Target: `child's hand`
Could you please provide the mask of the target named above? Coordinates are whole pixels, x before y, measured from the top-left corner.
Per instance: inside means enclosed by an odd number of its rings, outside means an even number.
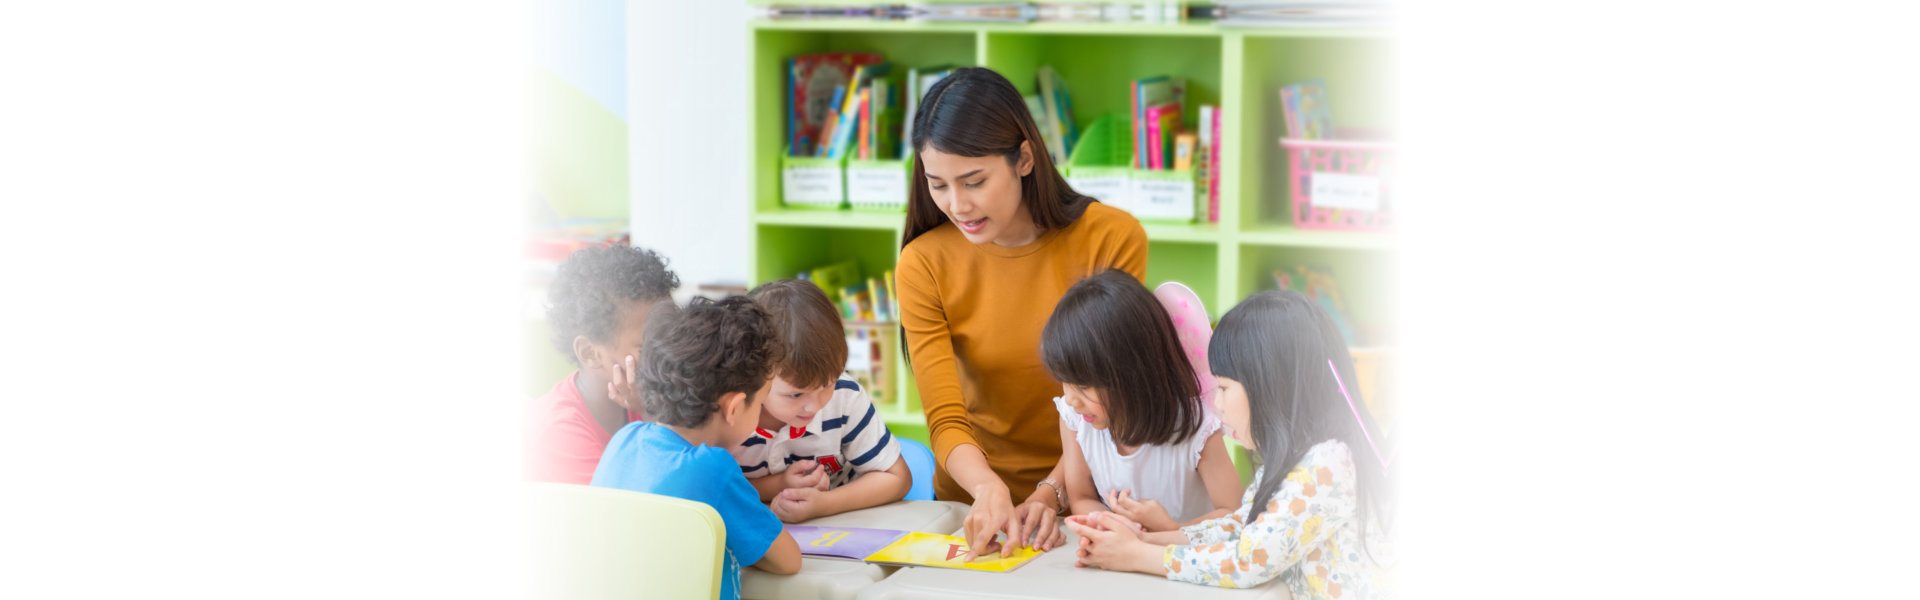
[[[1146,533],[1145,527],[1140,524],[1118,514],[1106,511],[1099,511],[1086,515],[1067,516],[1067,520],[1079,520],[1081,525],[1102,530],[1107,529],[1109,522],[1115,522],[1137,533]],[[1111,517],[1112,521],[1108,521],[1107,517]]]
[[[810,487],[799,487],[784,490],[773,499],[768,507],[784,522],[793,523],[805,521],[818,515],[819,507],[817,500],[822,492]]]
[[[1113,513],[1101,512],[1067,519],[1066,526],[1080,536],[1080,543],[1076,555],[1076,567],[1093,567],[1116,571],[1132,571],[1153,573],[1158,564],[1148,564],[1157,561],[1153,547],[1141,541],[1131,525]]]
[[[636,379],[635,357],[629,354],[624,361],[616,364],[612,377],[608,384],[608,395],[611,401],[631,412],[642,413],[643,406],[635,389],[634,383]]]
[[[827,470],[821,467],[816,461],[809,459],[796,462],[789,466],[783,474],[783,486],[788,489],[801,488],[806,488],[824,491],[830,489],[830,481]]]
[[[1157,501],[1151,499],[1142,501],[1133,500],[1130,490],[1110,491],[1105,501],[1118,515],[1129,519],[1133,522],[1153,531],[1164,531],[1176,528],[1180,526]]]

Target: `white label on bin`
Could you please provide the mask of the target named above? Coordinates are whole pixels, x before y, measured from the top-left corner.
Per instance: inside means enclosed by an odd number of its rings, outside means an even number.
[[[843,191],[839,168],[831,166],[822,167],[789,167],[783,170],[783,187],[785,201],[792,203],[817,204],[837,204],[842,199]]]
[[[1132,212],[1137,218],[1187,220],[1196,217],[1195,185],[1191,180],[1141,179],[1133,179]]]
[[[869,341],[865,338],[847,337],[846,341],[848,352],[848,362],[844,370],[853,371],[869,371],[874,370],[871,355],[873,350]]]
[[[1076,176],[1067,178],[1070,186],[1076,191],[1084,195],[1092,197],[1108,205],[1132,212],[1132,207],[1127,197],[1129,179],[1123,175],[1113,175],[1111,176]]]
[[[907,183],[908,174],[903,168],[895,167],[874,168],[848,166],[847,173],[848,197],[851,202],[860,203],[882,203],[904,205],[907,201],[908,192]]]
[[[1309,197],[1311,203],[1314,207],[1375,212],[1380,211],[1380,181],[1378,177],[1324,172],[1312,172]]]

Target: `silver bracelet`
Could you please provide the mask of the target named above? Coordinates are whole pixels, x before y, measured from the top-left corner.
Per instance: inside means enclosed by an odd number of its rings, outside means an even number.
[[[1054,491],[1059,508],[1056,512],[1056,515],[1067,513],[1067,507],[1064,494],[1058,481],[1051,478],[1047,478],[1040,481],[1037,485],[1045,485],[1051,487]]]

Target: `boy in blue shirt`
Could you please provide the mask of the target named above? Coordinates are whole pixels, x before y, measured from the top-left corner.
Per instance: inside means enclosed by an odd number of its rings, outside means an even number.
[[[683,498],[708,504],[718,513],[725,525],[725,559],[720,599],[738,599],[740,565],[747,564],[775,574],[794,574],[801,566],[799,546],[744,476],[729,451],[752,435],[768,393],[775,365],[782,349],[766,312],[748,298],[735,296],[716,302],[699,297],[682,310],[662,303],[647,320],[637,378],[648,421],[630,423],[615,434],[605,450],[590,485]]]

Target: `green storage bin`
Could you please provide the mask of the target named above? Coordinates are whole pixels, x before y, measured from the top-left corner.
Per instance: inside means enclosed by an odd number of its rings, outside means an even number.
[[[789,153],[783,153],[780,163],[782,178],[782,205],[788,208],[816,210],[836,210],[846,207],[845,159],[794,157]]]
[[[1131,128],[1127,120],[1114,115],[1107,115],[1098,119],[1082,133],[1062,170],[1068,182],[1076,191],[1095,198],[1106,204],[1131,212],[1129,197],[1132,190],[1129,163],[1131,156]]]

